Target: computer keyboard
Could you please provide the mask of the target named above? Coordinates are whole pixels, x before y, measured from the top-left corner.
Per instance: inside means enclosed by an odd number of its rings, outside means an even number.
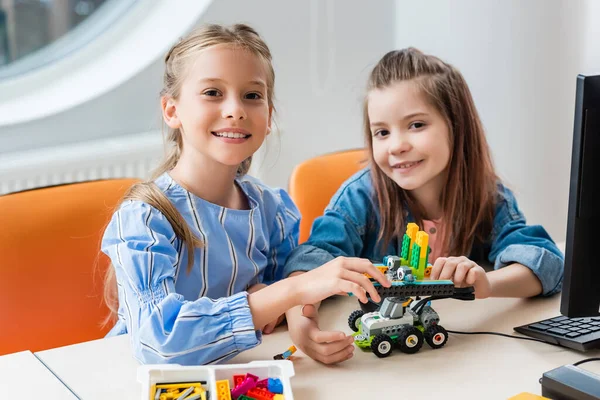
[[[580,351],[584,351],[596,348],[600,348],[600,317],[569,318],[564,316],[560,316],[521,326],[515,327],[514,330],[522,334],[551,343],[556,344]]]

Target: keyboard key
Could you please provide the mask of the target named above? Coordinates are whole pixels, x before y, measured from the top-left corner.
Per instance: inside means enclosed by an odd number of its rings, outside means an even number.
[[[568,318],[564,316],[560,316],[560,317],[553,318],[547,321],[559,322],[563,321],[568,319]]]
[[[565,336],[569,338],[573,338],[576,337],[581,336],[581,333],[579,332],[571,332],[565,335]]]
[[[586,334],[592,332],[591,330],[585,329],[580,329],[579,332],[581,334]]]
[[[551,329],[550,329],[546,332],[552,333],[557,335],[561,335],[561,336],[566,334],[570,332],[564,329],[557,328],[553,328]],[[580,330],[579,332],[581,332]]]
[[[600,326],[593,326],[590,328],[588,328],[590,331],[595,332],[600,330]]]
[[[549,325],[544,324],[540,323],[534,323],[536,324],[529,325],[529,328],[536,330],[545,331],[551,328],[551,326]]]
[[[586,324],[582,324],[584,325],[580,325],[580,328],[585,329],[587,329],[591,327],[593,325]]]

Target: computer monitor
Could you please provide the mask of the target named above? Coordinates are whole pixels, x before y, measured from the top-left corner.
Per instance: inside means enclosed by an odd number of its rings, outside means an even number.
[[[600,75],[594,76],[579,75],[577,79],[573,141],[565,254],[565,264],[560,313],[569,318],[600,315],[600,144]]]

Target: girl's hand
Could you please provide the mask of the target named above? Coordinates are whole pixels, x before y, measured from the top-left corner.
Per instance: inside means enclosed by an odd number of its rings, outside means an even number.
[[[298,306],[288,312],[288,327],[291,339],[296,346],[304,353],[315,360],[325,364],[333,364],[342,362],[351,358],[354,353],[353,337],[345,334],[339,331],[320,331],[318,324],[318,313],[316,308],[312,305],[306,305],[301,307],[301,313]]]
[[[337,258],[321,266],[303,274],[289,278],[295,280],[294,287],[298,296],[296,304],[315,304],[333,295],[339,294],[344,295],[351,293],[364,303],[368,301],[367,292],[375,302],[380,302],[381,298],[372,283],[363,273],[367,273],[385,287],[390,287],[391,283],[371,262],[365,259],[355,258],[337,257]]]
[[[448,279],[452,280],[457,287],[474,286],[475,297],[479,299],[488,298],[491,294],[491,285],[485,270],[480,266],[466,257],[462,256],[460,257],[441,257],[436,260],[432,268],[430,279],[434,280],[438,279],[443,280]]]
[[[272,333],[275,328],[276,327],[282,323],[285,318],[285,314],[281,314],[276,320],[271,322],[265,326],[261,329],[264,334],[268,334]],[[248,294],[256,292],[266,287],[267,287],[267,285],[263,283],[260,283],[253,285],[247,289]]]

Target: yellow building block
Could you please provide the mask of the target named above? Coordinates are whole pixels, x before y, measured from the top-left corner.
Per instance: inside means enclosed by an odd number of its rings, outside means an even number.
[[[231,397],[231,393],[229,384],[229,380],[218,380],[220,381],[216,381],[217,400],[232,400]]]
[[[407,225],[406,234],[410,237],[411,241],[411,246],[412,248],[412,243],[415,241],[417,233],[419,230],[419,228],[417,224],[415,223],[410,223]]]
[[[427,256],[428,242],[428,235],[427,233],[423,231],[419,231],[416,235],[416,244],[420,246],[420,253],[419,258],[424,258]]]

